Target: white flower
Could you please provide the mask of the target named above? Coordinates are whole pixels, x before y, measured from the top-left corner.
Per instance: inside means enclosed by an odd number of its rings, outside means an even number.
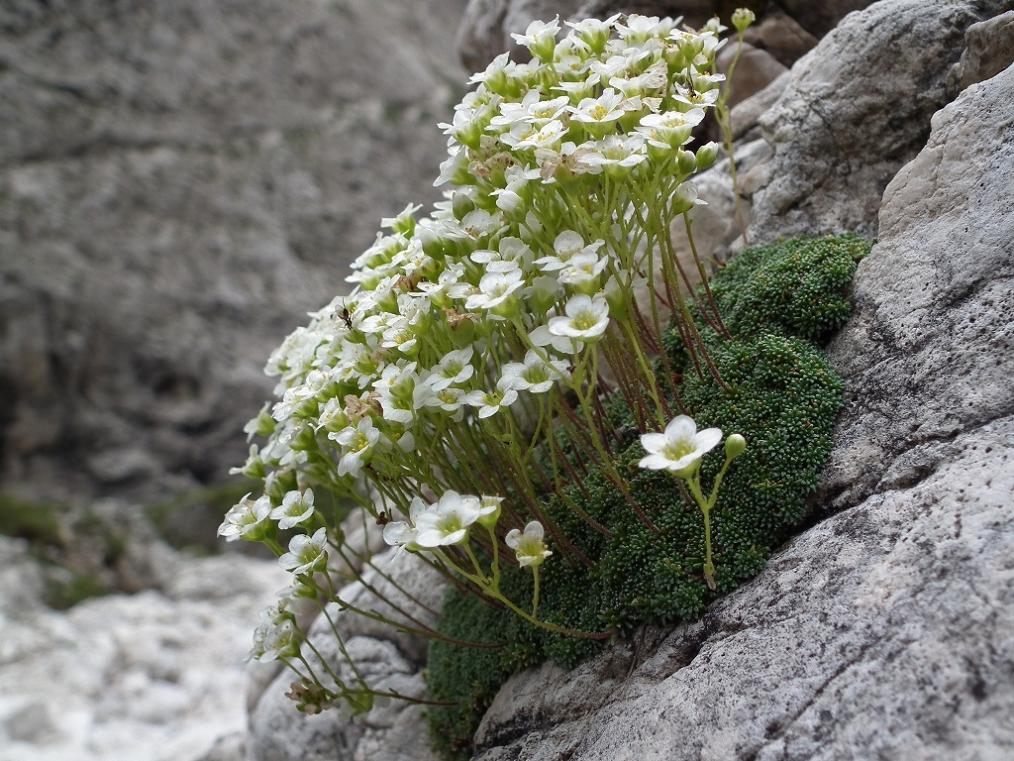
[[[459,388],[452,386],[437,390],[428,385],[424,385],[417,389],[417,407],[438,407],[444,411],[452,414],[455,420],[460,419],[460,415],[456,415],[465,403],[466,392]]]
[[[629,14],[623,23],[616,24],[617,30],[622,38],[628,41],[642,41],[654,36],[662,36],[667,35],[674,25],[672,18],[661,19],[656,16],[650,17],[638,14]]]
[[[543,348],[548,346],[560,353],[569,356],[576,354],[580,351],[583,345],[580,341],[564,336],[555,335],[550,332],[547,326],[543,325],[536,328],[529,333],[529,340],[533,346]]]
[[[553,553],[546,548],[544,541],[544,530],[542,524],[537,521],[531,521],[525,527],[523,532],[517,529],[513,529],[506,534],[505,541],[506,545],[514,550],[519,565],[523,567],[537,567],[543,563],[545,559]]]
[[[698,90],[691,90],[684,86],[677,83],[673,89],[673,99],[678,102],[694,107],[704,107],[713,106],[717,103],[720,92],[718,87],[706,91]]]
[[[415,520],[416,535],[415,541],[420,547],[429,548],[458,544],[466,538],[468,528],[482,516],[482,506],[478,497],[458,494],[458,492],[451,490],[444,493],[436,503],[418,514]]]
[[[567,130],[566,126],[559,120],[553,120],[534,130],[533,125],[525,124],[514,125],[510,132],[501,136],[501,141],[507,145],[517,150],[525,150],[550,149],[560,144],[563,136]]]
[[[441,391],[449,386],[465,382],[471,378],[474,372],[474,367],[470,364],[473,356],[473,350],[470,346],[466,348],[449,352],[444,356],[433,370],[427,381],[428,385],[435,391]]]
[[[381,372],[381,378],[375,381],[374,388],[379,397],[384,419],[401,424],[410,424],[414,417],[413,393],[416,385],[417,377],[415,373],[416,363],[412,362],[405,364],[389,365]]]
[[[253,501],[248,493],[234,506],[227,513],[218,529],[218,535],[230,542],[241,538],[249,540],[258,540],[265,529],[272,509],[271,500],[265,495]]]
[[[304,522],[314,514],[314,494],[311,489],[307,489],[303,492],[293,490],[286,493],[280,506],[271,511],[270,518],[278,521],[279,529],[286,530]]]
[[[290,617],[276,618],[267,617],[256,627],[253,637],[253,646],[250,652],[250,658],[263,662],[270,662],[280,658],[296,656],[299,652],[299,634],[294,622]]]
[[[394,217],[386,218],[382,218],[381,223],[382,227],[400,232],[407,228],[409,232],[414,228],[414,215],[422,208],[421,204],[416,205],[409,203],[404,210]]]
[[[685,415],[679,415],[670,422],[663,433],[649,433],[641,435],[641,443],[648,455],[640,460],[639,467],[654,470],[667,470],[680,477],[691,476],[704,455],[719,444],[722,438],[722,431],[717,428],[709,428],[699,432],[693,419]]]
[[[497,413],[501,408],[510,407],[517,399],[517,390],[506,385],[502,377],[497,385],[497,389],[492,391],[476,390],[463,397],[466,404],[479,408],[478,417],[484,419]]]
[[[279,565],[284,569],[298,575],[314,572],[323,568],[327,558],[327,528],[321,527],[311,536],[300,534],[293,537],[289,542],[288,551],[278,558]]]
[[[480,499],[480,515],[477,520],[482,525],[488,528],[495,526],[500,516],[502,504],[504,497],[483,495]]]
[[[607,88],[599,98],[584,98],[576,108],[571,107],[572,119],[577,122],[587,125],[598,126],[607,125],[623,117],[626,112],[622,106],[625,100],[624,96],[611,88]]]
[[[551,62],[556,43],[556,36],[560,29],[558,16],[549,22],[543,22],[539,20],[533,20],[528,26],[524,34],[512,33],[511,36],[515,42],[528,48],[536,58]]]
[[[467,310],[480,309],[492,309],[503,304],[516,291],[524,285],[523,274],[518,268],[504,272],[488,272],[480,279],[479,292],[467,298],[465,306]]]
[[[415,523],[419,516],[427,510],[426,504],[418,496],[413,498],[410,507],[409,522],[401,521],[393,521],[384,526],[383,533],[384,540],[387,544],[399,548],[395,551],[392,561],[398,558],[406,551],[417,551],[421,548],[416,542],[418,533]]]
[[[590,297],[582,293],[571,298],[565,306],[565,316],[558,316],[551,319],[548,325],[549,332],[555,335],[587,340],[599,337],[606,331],[609,323],[609,308],[606,299],[600,296]]]
[[[564,269],[573,257],[582,254],[595,254],[605,241],[599,240],[587,245],[579,234],[572,230],[564,230],[558,234],[554,240],[554,255],[541,257],[535,260],[534,264],[540,267],[543,271],[548,272]]]
[[[636,134],[626,136],[611,135],[595,143],[593,147],[583,159],[584,163],[593,166],[629,169],[648,159],[644,151],[645,141],[643,137]]]
[[[594,52],[598,53],[604,48],[615,22],[620,18],[620,14],[616,14],[604,20],[592,18],[584,19],[578,22],[566,22],[573,30],[574,34]]]
[[[557,119],[567,111],[569,100],[566,96],[559,96],[559,97],[544,101],[538,99],[534,99],[528,104],[525,118],[535,124],[542,125]]]
[[[627,78],[615,76],[610,78],[609,85],[618,90],[628,97],[643,95],[650,93],[656,93],[660,90],[664,90],[668,83],[668,74],[665,60],[659,60],[641,74]]]
[[[599,277],[608,265],[608,259],[599,257],[595,254],[586,253],[574,256],[568,265],[560,273],[559,278],[560,282],[584,290],[597,290],[596,286]]]
[[[368,415],[359,420],[356,426],[350,426],[337,433],[331,433],[327,436],[342,446],[343,452],[338,465],[338,472],[340,476],[348,475],[357,476],[364,465],[368,455],[379,439],[380,433],[374,426],[372,420]]]
[[[688,142],[692,136],[692,131],[704,118],[704,111],[700,108],[694,108],[686,112],[673,111],[656,114],[649,114],[641,118],[637,131],[645,136],[654,145],[676,148]]]
[[[518,390],[528,391],[532,393],[543,393],[547,391],[558,381],[567,376],[567,363],[560,360],[546,360],[533,350],[528,350],[523,363],[509,363],[503,367],[503,382],[505,386]]]

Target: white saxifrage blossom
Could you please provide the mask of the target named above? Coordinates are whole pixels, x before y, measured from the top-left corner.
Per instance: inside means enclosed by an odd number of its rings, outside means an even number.
[[[607,301],[604,297],[597,296],[593,298],[583,294],[579,294],[569,299],[565,307],[565,315],[552,318],[549,322],[547,330],[554,335],[583,340],[593,340],[603,336],[609,324],[609,309]]]
[[[278,563],[282,568],[295,574],[306,574],[321,570],[325,567],[327,558],[327,528],[321,527],[311,535],[300,534],[293,537],[289,542],[288,551],[278,558]]]
[[[371,451],[378,441],[380,434],[370,417],[362,417],[355,426],[348,427],[339,432],[329,434],[329,438],[335,440],[342,448],[342,454],[338,464],[337,471],[340,476],[350,475],[357,476],[365,464]]]
[[[722,438],[722,431],[717,428],[709,428],[698,432],[695,420],[685,415],[679,415],[668,424],[663,433],[648,433],[641,436],[641,443],[648,455],[639,461],[639,467],[654,470],[666,470],[680,477],[691,474],[699,465],[702,457],[717,446]]]
[[[271,511],[270,518],[277,521],[280,529],[287,530],[308,520],[314,513],[314,493],[310,488],[302,492],[293,490],[286,493],[282,500],[282,504]]]
[[[544,540],[544,530],[542,524],[537,521],[531,521],[525,527],[523,532],[517,529],[513,529],[506,534],[505,541],[506,545],[515,551],[517,561],[521,567],[536,567],[542,564],[552,553],[546,546]]]
[[[444,493],[437,502],[414,517],[416,533],[414,542],[423,548],[433,548],[458,544],[464,540],[470,527],[483,515],[483,507],[478,497],[460,494],[451,490]]]
[[[251,499],[251,495],[247,494],[234,506],[227,513],[218,530],[218,535],[229,541],[234,541],[238,539],[255,540],[260,539],[266,527],[272,508],[270,499],[265,495],[255,500]]]

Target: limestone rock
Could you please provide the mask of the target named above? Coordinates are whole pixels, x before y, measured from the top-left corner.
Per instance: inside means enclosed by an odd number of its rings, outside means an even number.
[[[163,573],[160,590],[90,599],[61,614],[42,606],[42,573],[23,542],[0,537],[0,750],[3,761],[190,761],[206,751],[218,735],[243,729],[246,716],[242,695],[244,675],[242,660],[260,609],[270,603],[286,576],[274,563],[234,554],[209,558],[181,557],[168,548],[151,548]]]
[[[777,0],[777,2],[795,22],[817,38],[821,37],[834,28],[851,12],[863,9],[872,4],[873,0],[823,0],[817,3],[810,0]]]
[[[421,707],[396,700],[375,708],[366,717],[351,719],[341,710],[328,710],[313,716],[302,714],[285,695],[294,676],[286,670],[280,674],[261,697],[252,713],[247,748],[249,761],[332,761],[336,749],[354,761],[429,761],[434,758],[428,748]],[[370,686],[421,698],[426,688],[421,672],[425,662],[426,642],[420,637],[394,631],[391,627],[349,612],[339,612],[332,605],[328,611]],[[403,558],[392,564],[393,549],[376,558],[376,568],[365,571],[364,578],[404,613],[399,613],[391,605],[377,601],[359,581],[339,591],[342,600],[405,621],[405,613],[426,625],[434,624],[444,591],[438,573],[414,558]],[[321,616],[308,635],[326,660],[341,673],[351,676],[341,656],[330,623]],[[377,569],[398,582],[415,600],[399,592]]]
[[[734,140],[739,140],[748,134],[753,135],[757,128],[760,117],[778,101],[788,84],[790,74],[786,71],[768,84],[765,88],[739,103],[731,111],[731,123]]]
[[[760,92],[789,70],[770,53],[744,42],[740,56],[731,81],[731,95],[728,103],[733,106]],[[716,62],[719,72],[726,74],[737,49],[737,45],[727,45],[719,54]]]
[[[240,429],[270,394],[272,383],[260,373],[268,354],[305,316],[345,288],[342,279],[349,261],[371,243],[381,217],[401,210],[408,201],[430,201],[445,139],[435,127],[465,79],[452,53],[453,25],[465,0],[350,2],[346,0],[252,0],[156,2],[14,0],[0,8],[0,399],[0,474],[6,489],[43,491],[54,497],[116,493],[154,503],[172,493],[219,480],[246,455]]]
[[[891,182],[883,196],[879,242],[860,267],[855,281],[856,315],[830,347],[830,358],[846,380],[849,400],[838,427],[823,501],[839,511],[792,541],[756,579],[713,605],[703,620],[668,631],[648,629],[566,674],[549,665],[514,677],[503,687],[477,733],[478,761],[609,760],[667,761],[750,758],[756,761],[873,758],[927,761],[937,758],[1000,760],[1014,754],[1014,640],[1014,581],[1010,561],[1014,548],[1009,503],[1014,484],[1014,226],[1011,106],[1014,95],[1014,66],[992,79],[969,88],[934,118],[928,144]]]
[[[758,48],[766,51],[785,66],[791,67],[793,63],[817,44],[818,38],[804,28],[794,19],[777,6],[773,6],[766,9],[758,21],[745,32],[745,41]]]
[[[754,199],[753,229],[766,240],[802,233],[852,232],[875,235],[877,211],[884,188],[901,166],[918,152],[927,138],[930,117],[956,94],[947,84],[949,68],[961,56],[967,27],[1002,8],[1000,0],[945,0],[928,4],[919,0],[883,0],[849,16],[793,67],[788,84],[780,100],[760,118],[762,131],[775,150],[767,169],[767,180]]]
[[[966,33],[966,48],[957,67],[956,77],[961,88],[994,76],[1014,62],[1014,9],[971,26]]]

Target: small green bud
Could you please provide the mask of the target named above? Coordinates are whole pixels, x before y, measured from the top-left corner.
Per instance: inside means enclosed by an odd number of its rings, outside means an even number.
[[[725,442],[725,453],[728,460],[734,459],[743,453],[747,447],[746,439],[738,433],[729,435]]]
[[[677,154],[677,167],[681,175],[691,175],[697,171],[697,159],[693,152],[685,150],[680,150]]]
[[[715,162],[717,158],[718,146],[716,142],[709,142],[698,149],[696,156],[697,167],[699,171],[703,171],[712,166]]]
[[[468,193],[457,190],[452,193],[452,209],[455,217],[459,220],[463,219],[465,215],[474,210],[476,207],[473,196]]]
[[[754,12],[747,8],[739,8],[732,14],[731,21],[733,25],[741,34],[756,21],[756,16]]]

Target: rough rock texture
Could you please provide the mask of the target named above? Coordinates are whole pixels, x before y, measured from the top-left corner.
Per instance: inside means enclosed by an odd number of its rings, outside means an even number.
[[[160,588],[131,596],[117,595],[85,601],[63,615],[40,605],[42,574],[22,542],[0,537],[0,728],[0,758],[9,761],[190,761],[207,750],[219,734],[242,729],[245,723],[243,655],[249,647],[252,623],[285,582],[285,575],[274,563],[233,555],[211,558],[183,558],[165,546],[149,545],[153,565],[161,570]]]
[[[740,58],[734,71],[731,81],[732,92],[728,103],[733,106],[760,92],[777,79],[788,70],[785,65],[780,62],[769,52],[745,42],[740,53]],[[716,61],[718,70],[726,74],[739,46],[726,46],[719,54]]]
[[[767,51],[785,66],[790,66],[818,43],[818,38],[801,26],[798,22],[777,6],[766,9],[758,21],[745,32],[745,41],[757,48]]]
[[[765,240],[801,233],[854,232],[875,236],[877,211],[883,191],[890,179],[925,143],[931,115],[953,98],[957,91],[948,86],[948,73],[963,51],[965,30],[972,24],[1004,9],[1003,0],[944,0],[927,4],[921,0],[884,0],[849,16],[793,67],[788,84],[779,102],[759,118],[765,138],[774,146],[774,156],[764,170],[754,201],[753,229]]]
[[[1014,201],[1006,190],[1014,185],[1014,132],[1010,131],[1014,66],[993,79],[972,87],[935,117],[928,145],[888,186],[880,214],[881,239],[856,274],[856,315],[831,346],[830,357],[847,382],[849,401],[836,434],[824,503],[841,510],[792,542],[754,581],[714,605],[702,621],[665,633],[649,631],[564,675],[551,666],[515,677],[504,686],[477,733],[481,761],[553,759],[756,759],[1006,759],[1014,752],[1014,564],[1014,535],[1009,503],[1014,487],[1014,281]]]
[[[262,695],[251,716],[247,750],[249,761],[333,761],[336,757],[353,761],[428,761],[434,758],[426,743],[422,707],[396,700],[376,708],[364,718],[353,721],[335,709],[312,717],[297,712],[294,703],[284,696],[294,678],[290,671],[282,672]],[[331,613],[349,651],[374,689],[394,690],[405,695],[422,697],[425,687],[421,671],[425,663],[426,641],[415,636],[396,632],[390,627],[348,612],[338,612],[331,607]],[[413,558],[403,558],[392,564],[392,550],[376,558],[375,564],[404,587],[416,600],[409,599],[374,570],[367,571],[363,577],[393,604],[426,626],[434,624],[444,590],[437,573]],[[309,634],[321,654],[344,676],[349,676],[328,621],[321,617]],[[406,621],[405,617],[371,595],[358,581],[339,591],[342,600]]]
[[[717,14],[725,21],[738,3],[732,4],[718,0],[470,0],[458,31],[458,50],[465,67],[471,70],[482,70],[493,57],[507,50],[523,60],[527,53],[512,42],[511,32],[522,32],[533,19],[547,20],[557,15],[564,19],[605,18],[617,12],[667,16],[682,16],[687,24],[698,26]],[[851,11],[867,7],[873,0],[845,0],[814,2],[807,0],[779,0],[766,4],[756,26],[748,31],[747,41],[756,48],[766,51],[785,66],[790,66]]]
[[[0,399],[0,476],[7,489],[74,495],[116,492],[150,499],[218,479],[245,454],[240,429],[269,393],[271,384],[259,372],[270,350],[312,310],[342,291],[346,262],[371,243],[380,217],[399,211],[410,200],[430,200],[444,140],[435,126],[465,79],[453,55],[453,24],[465,0],[427,0],[408,7],[400,0],[245,0],[164,2],[113,0],[15,0],[0,7]]]
[[[965,38],[966,47],[955,73],[960,87],[964,88],[972,84],[994,76],[1014,62],[1014,9],[1002,14],[973,25],[967,30]]]

